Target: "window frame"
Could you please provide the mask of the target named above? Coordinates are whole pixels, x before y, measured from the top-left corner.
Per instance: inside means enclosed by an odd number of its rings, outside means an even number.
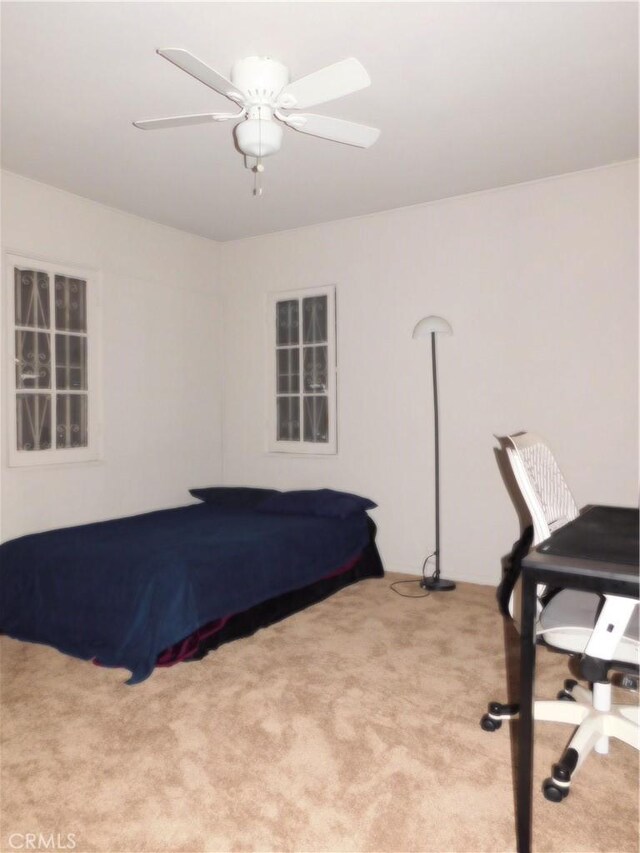
[[[292,290],[269,292],[267,296],[267,345],[268,349],[267,366],[268,419],[267,452],[292,455],[317,456],[336,455],[338,451],[337,432],[337,336],[336,313],[336,290],[335,285],[324,286]],[[300,340],[298,345],[300,353],[300,391],[298,395],[301,402],[301,414],[300,437],[298,441],[277,440],[277,364],[276,307],[277,303],[296,299],[300,305],[300,317],[302,318],[302,300],[315,296],[327,296],[327,376],[328,442],[314,442],[304,441],[303,410],[303,400],[304,344],[302,340],[302,319],[300,329]]]
[[[101,275],[98,270],[49,260],[31,255],[6,251],[4,255],[6,321],[4,325],[6,337],[6,412],[5,421],[8,444],[6,461],[10,468],[69,465],[102,460],[102,401],[100,391],[101,351],[101,330],[100,317]],[[52,445],[55,441],[55,395],[59,393],[56,384],[55,344],[57,332],[66,333],[55,328],[54,288],[56,275],[81,279],[86,282],[87,395],[88,413],[88,445],[80,448],[53,447],[42,450],[17,450],[17,395],[31,389],[18,388],[16,378],[16,331],[25,328],[15,323],[15,268],[45,273],[49,276],[50,290],[50,324],[48,328],[51,348],[51,388],[42,390],[43,396],[48,393],[52,401],[51,416]],[[33,332],[45,331],[34,326]]]

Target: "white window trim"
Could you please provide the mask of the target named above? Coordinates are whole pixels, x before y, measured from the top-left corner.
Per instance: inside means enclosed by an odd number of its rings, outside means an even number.
[[[35,256],[5,251],[3,267],[5,271],[6,307],[5,335],[6,343],[6,390],[5,422],[8,445],[6,458],[9,467],[59,466],[98,461],[102,458],[102,424],[101,371],[101,330],[100,315],[101,293],[101,273],[97,270],[53,261]],[[16,393],[20,391],[16,386],[15,316],[14,311],[14,267],[24,267],[49,274],[52,283],[56,274],[83,279],[87,282],[87,327],[88,347],[87,358],[88,396],[88,427],[89,445],[82,448],[66,448],[29,451],[18,451],[17,445]],[[53,314],[51,320],[51,333],[55,333]],[[52,423],[52,436],[55,436],[55,423]],[[52,382],[51,394],[55,393]]]
[[[336,290],[335,285],[312,288],[273,292],[267,294],[266,316],[267,320],[267,368],[268,420],[267,453],[283,453],[288,455],[323,456],[337,454],[337,341],[336,318]],[[277,407],[276,328],[275,317],[276,303],[290,299],[299,299],[327,295],[327,314],[328,386],[327,391],[329,414],[329,435],[327,443],[298,441],[278,441],[275,437],[277,433]],[[302,360],[301,362],[301,384],[302,382]]]

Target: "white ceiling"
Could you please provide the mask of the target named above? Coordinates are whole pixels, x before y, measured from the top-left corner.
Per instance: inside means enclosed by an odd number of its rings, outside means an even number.
[[[2,161],[5,168],[129,212],[207,237],[226,240],[419,203],[601,165],[638,156],[638,6],[632,2],[540,3],[253,3],[111,2],[27,3],[2,2]],[[372,79],[371,88],[317,108],[317,112],[379,126],[383,134],[373,149],[361,150],[286,130],[282,151],[265,163],[265,196],[252,198],[252,178],[233,144],[231,123],[143,132],[131,127],[134,119],[230,109],[233,105],[155,54],[158,47],[183,47],[227,76],[235,59],[250,55],[270,55],[287,63],[294,79],[340,59],[355,55],[366,67]]]

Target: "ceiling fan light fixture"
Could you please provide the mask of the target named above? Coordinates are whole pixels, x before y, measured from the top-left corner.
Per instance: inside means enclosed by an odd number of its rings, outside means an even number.
[[[238,146],[244,155],[251,157],[263,158],[271,155],[279,151],[281,147],[283,133],[281,125],[272,120],[264,120],[257,118],[248,118],[236,126],[236,138]]]

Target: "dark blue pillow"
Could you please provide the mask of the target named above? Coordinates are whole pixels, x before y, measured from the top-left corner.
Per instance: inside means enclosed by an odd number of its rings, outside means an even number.
[[[208,504],[227,509],[253,509],[266,498],[278,495],[277,490],[251,487],[208,487],[206,488],[194,488],[189,490],[191,495]]]
[[[355,513],[371,509],[377,506],[373,501],[353,494],[336,491],[329,489],[305,490],[276,493],[267,498],[256,507],[257,512],[268,513],[308,515],[337,518],[346,518]]]

